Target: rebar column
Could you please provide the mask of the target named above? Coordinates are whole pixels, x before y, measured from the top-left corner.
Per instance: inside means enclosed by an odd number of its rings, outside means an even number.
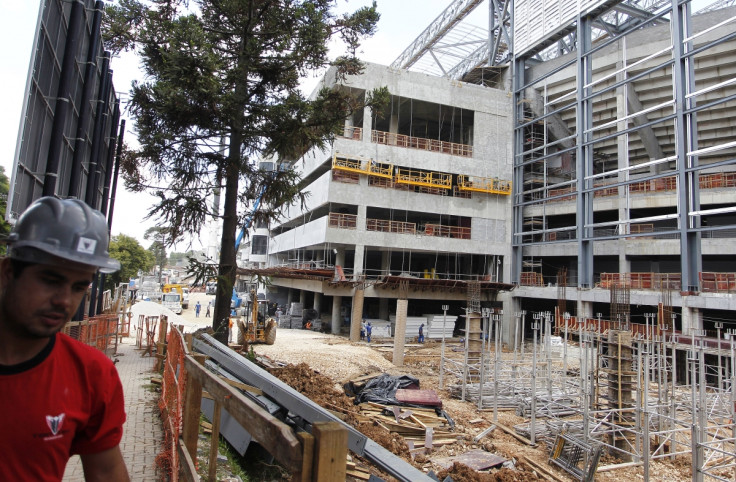
[[[636,383],[635,379],[636,373],[632,371],[632,348],[631,333],[627,331],[610,330],[608,335],[609,355],[608,384],[608,406],[618,411],[618,416],[613,418],[617,425],[632,427],[635,423],[630,414],[635,407],[633,394]],[[630,440],[634,437],[630,432],[617,435],[614,431],[610,436],[610,445],[621,450],[616,455],[628,462],[632,461],[630,456],[626,456],[629,447],[636,444],[636,440]]]

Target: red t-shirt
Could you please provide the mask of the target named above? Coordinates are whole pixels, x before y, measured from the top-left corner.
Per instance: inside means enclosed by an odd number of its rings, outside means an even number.
[[[0,365],[0,481],[32,481],[61,480],[69,457],[74,454],[85,454],[102,452],[119,445],[122,435],[122,426],[125,419],[123,389],[115,366],[103,353],[62,334],[57,334],[36,357],[19,365],[9,366]]]

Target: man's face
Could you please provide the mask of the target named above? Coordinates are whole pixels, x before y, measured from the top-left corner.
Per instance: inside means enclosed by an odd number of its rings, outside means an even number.
[[[76,311],[96,272],[96,268],[67,261],[62,265],[38,264],[30,265],[23,270],[19,277],[15,278],[10,261],[6,257],[0,265],[0,274],[2,285],[0,292],[0,327],[20,338],[47,338],[60,331]]]

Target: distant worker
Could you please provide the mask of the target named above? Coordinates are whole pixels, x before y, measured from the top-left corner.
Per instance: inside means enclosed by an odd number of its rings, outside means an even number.
[[[276,321],[278,322],[280,321],[280,317],[283,313],[280,306],[277,305],[277,307],[275,313]]]
[[[371,338],[372,328],[371,323],[369,320],[366,325],[366,340],[369,344],[371,342]]]
[[[360,333],[360,340],[364,340],[365,339],[366,329],[366,320],[364,319],[362,319]]]
[[[418,343],[424,343],[424,323],[422,323],[419,328],[418,333]]]
[[[0,420],[0,480],[62,480],[68,460],[74,454],[80,455],[86,480],[130,481],[120,448],[125,418],[123,388],[114,364],[105,354],[60,332],[76,311],[98,272],[111,273],[120,270],[120,263],[108,254],[109,235],[105,217],[79,200],[44,197],[32,203],[19,218],[8,237],[8,255],[0,261],[0,412],[5,414]]]
[[[211,315],[211,302],[207,305],[205,317],[210,317]]]
[[[198,300],[195,306],[195,317],[199,317],[201,309],[201,305],[199,301]]]

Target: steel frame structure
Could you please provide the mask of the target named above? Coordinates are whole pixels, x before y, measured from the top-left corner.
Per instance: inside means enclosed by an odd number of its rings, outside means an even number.
[[[479,409],[484,411],[515,408],[518,415],[531,419],[530,423],[516,426],[517,432],[534,442],[544,438],[551,445],[556,435],[564,431],[585,445],[602,447],[612,454],[642,466],[647,481],[651,461],[685,456],[692,458],[692,476],[694,481],[715,480],[732,480],[736,473],[736,423],[734,423],[736,396],[732,388],[736,382],[736,330],[723,333],[731,338],[728,349],[708,347],[702,330],[695,330],[684,345],[678,335],[655,323],[655,315],[648,316],[651,320],[645,335],[631,337],[631,369],[636,375],[630,389],[634,403],[630,406],[602,406],[611,382],[605,374],[622,366],[605,359],[607,341],[595,320],[584,320],[564,338],[575,336],[581,344],[576,357],[565,346],[554,349],[551,345],[550,313],[533,313],[535,335],[530,358],[527,347],[514,343],[512,353],[494,357],[500,341],[484,343],[480,364],[472,363],[473,378],[469,378],[468,365],[460,361],[443,359],[443,372],[456,376],[456,383],[448,385],[454,397],[477,403]],[[684,380],[677,379],[677,353],[686,357],[688,366]],[[705,363],[707,354],[712,362]]]
[[[729,18],[719,26],[694,31],[690,1],[669,4],[653,3],[654,13],[622,4],[612,7],[617,12],[626,11],[631,18],[614,29],[606,19],[614,10],[580,13],[568,33],[575,38],[575,51],[557,61],[554,68],[537,68],[539,55],[552,44],[548,40],[521,56],[515,56],[513,65],[514,141],[512,281],[518,283],[527,248],[546,242],[560,232],[570,233],[563,242],[577,244],[577,286],[584,290],[595,285],[593,248],[596,241],[632,238],[631,225],[642,222],[677,223],[666,232],[657,231],[657,237],[674,235],[679,238],[683,292],[696,292],[700,289],[698,275],[702,268],[701,236],[703,232],[736,227],[732,222],[717,226],[704,226],[700,219],[735,211],[735,207],[701,209],[699,175],[708,169],[733,167],[736,161],[732,154],[736,141],[728,137],[718,140],[709,139],[706,148],[699,139],[698,117],[733,100],[732,85],[736,79],[726,77],[710,81],[697,78],[696,63],[711,50],[736,38],[733,31],[734,18]],[[638,218],[630,205],[629,188],[635,182],[656,180],[673,174],[677,180],[675,211]],[[627,59],[627,42],[636,32],[669,22],[671,34],[669,45],[645,58]],[[546,217],[542,219],[542,226],[528,222],[531,212],[545,212],[545,204],[570,198],[574,198],[576,216],[574,226],[548,226]],[[644,108],[637,100],[635,85],[646,77],[658,76],[671,82],[673,94],[658,105]],[[594,198],[604,189],[617,189],[619,193],[619,220],[603,222],[596,217]],[[568,178],[549,175],[550,161],[563,155],[571,156],[574,166]],[[599,151],[618,145],[618,158],[613,169],[601,165]],[[628,98],[628,104],[617,108],[613,114],[599,112],[599,104],[617,96]],[[647,159],[629,157],[628,143],[638,137],[649,155]],[[614,47],[621,51],[619,62],[610,72],[602,72],[603,59]],[[544,134],[539,143],[529,145],[530,130],[542,128]],[[560,81],[566,75],[576,78],[567,91],[559,92]],[[673,139],[658,137],[653,133],[665,126],[673,132]],[[607,36],[592,40],[605,23]],[[538,96],[536,109],[529,107],[534,96]],[[557,90],[554,94],[547,90],[553,84]],[[564,119],[574,117],[574,125]],[[567,132],[559,130],[561,125],[567,126]],[[536,171],[541,178],[532,181]]]

